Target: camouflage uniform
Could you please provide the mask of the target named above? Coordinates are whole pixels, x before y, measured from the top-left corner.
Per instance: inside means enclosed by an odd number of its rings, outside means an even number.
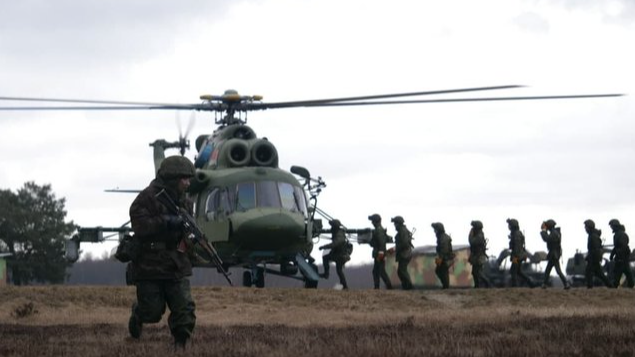
[[[371,236],[370,244],[373,249],[372,254],[373,262],[373,268],[372,272],[373,276],[374,288],[379,290],[380,286],[380,277],[387,289],[392,289],[392,285],[385,269],[385,261],[386,245],[388,237],[387,236],[386,229],[381,226],[381,218],[378,214],[374,214],[368,217],[374,225],[374,229]]]
[[[413,289],[413,285],[408,272],[408,266],[412,258],[412,251],[413,247],[412,242],[412,235],[405,225],[404,220],[401,216],[396,216],[391,219],[395,226],[397,233],[395,237],[395,246],[396,260],[398,263],[397,273],[401,283],[402,289],[407,290]]]
[[[472,221],[471,224],[472,228],[469,234],[470,254],[469,261],[472,266],[472,274],[475,288],[481,287],[481,282],[486,288],[491,286],[490,280],[484,275],[483,266],[487,260],[486,249],[487,251],[486,240],[483,231],[483,224],[479,221]]]
[[[192,251],[192,247],[185,235],[180,217],[173,215],[156,195],[163,189],[177,205],[191,213],[193,205],[180,192],[179,181],[186,177],[191,178],[194,173],[194,167],[188,159],[177,156],[164,159],[156,178],[136,198],[129,209],[132,229],[141,247],[140,255],[130,265],[132,278],[136,285],[137,301],[133,306],[129,324],[129,330],[132,337],[140,338],[142,323],[155,323],[160,321],[167,305],[171,311],[168,321],[170,330],[175,339],[175,344],[183,347],[192,334],[196,322],[195,307],[191,294],[189,281],[186,277],[193,273],[189,255]]]
[[[449,269],[452,264],[455,257],[452,248],[451,237],[445,233],[444,227],[442,223],[434,223],[432,224],[437,240],[437,244],[436,248],[437,256],[435,260],[436,266],[435,272],[442,284],[443,289],[449,289]]]
[[[608,222],[613,231],[614,235],[614,247],[610,255],[610,259],[614,260],[613,277],[613,285],[615,288],[619,287],[622,275],[623,273],[626,277],[628,287],[633,288],[634,284],[632,272],[630,266],[630,255],[631,253],[629,245],[629,238],[625,231],[625,226],[621,224],[616,218]]]
[[[601,236],[601,230],[596,229],[593,221],[589,219],[584,222],[586,232],[588,233],[588,241],[587,245],[588,251],[586,258],[587,263],[586,266],[585,275],[588,288],[592,288],[594,284],[593,280],[594,276],[598,277],[607,287],[612,287],[612,285],[603,271],[601,266],[603,251]]]
[[[510,272],[511,276],[511,286],[514,287],[518,286],[518,276],[530,287],[535,287],[535,283],[522,271],[522,264],[527,258],[527,253],[525,247],[525,238],[523,234],[520,230],[518,221],[515,219],[507,219],[508,227],[510,231],[509,240],[509,244],[511,264]]]
[[[330,261],[335,262],[336,268],[340,283],[343,287],[343,289],[348,289],[346,278],[343,271],[345,263],[350,260],[350,256],[348,253],[348,242],[346,238],[345,233],[341,228],[341,224],[339,220],[332,220],[328,223],[331,225],[332,243],[320,247],[319,250],[330,249],[329,253],[323,256],[323,262],[324,272],[321,276],[327,280],[329,276]]]
[[[547,257],[547,266],[546,266],[543,284],[543,288],[545,288],[549,282],[551,270],[555,267],[556,271],[562,282],[565,289],[569,289],[570,285],[563,273],[560,266],[560,258],[562,254],[560,228],[556,227],[556,222],[551,219],[543,222],[541,233],[540,232],[542,240],[547,243],[548,252]]]

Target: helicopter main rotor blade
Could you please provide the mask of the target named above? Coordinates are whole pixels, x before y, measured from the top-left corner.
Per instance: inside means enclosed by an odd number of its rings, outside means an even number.
[[[257,107],[261,107],[261,109],[280,108],[292,107],[313,106],[324,103],[348,102],[366,100],[383,99],[390,98],[414,96],[432,95],[479,91],[497,90],[506,89],[520,88],[525,86],[519,85],[506,85],[502,86],[497,86],[481,87],[441,90],[432,91],[414,92],[387,94],[375,95],[351,97],[309,100],[284,102],[268,103],[251,103]]]
[[[0,101],[18,101],[41,102],[47,102],[70,103],[100,104],[122,105],[139,106],[167,106],[178,105],[173,103],[166,103],[144,102],[124,101],[102,100],[78,99],[45,98],[25,97],[8,97],[0,96]]]
[[[546,96],[534,96],[512,97],[494,97],[472,98],[435,99],[425,100],[408,100],[386,101],[378,101],[356,102],[343,103],[339,102],[333,103],[306,103],[302,105],[297,105],[297,107],[322,107],[345,106],[387,105],[396,104],[438,103],[463,102],[499,101],[530,100],[572,99],[592,98],[613,97],[619,97],[625,94],[591,94],[589,95],[568,95]],[[287,107],[279,107],[282,108],[289,108]]]
[[[0,111],[36,111],[41,110],[45,111],[60,110],[96,110],[100,111],[109,110],[221,110],[223,109],[216,106],[200,104],[194,104],[190,105],[165,105],[149,106],[143,105],[137,106],[133,105],[117,106],[114,105],[110,106],[26,106],[22,107],[16,106],[4,107],[0,107]]]

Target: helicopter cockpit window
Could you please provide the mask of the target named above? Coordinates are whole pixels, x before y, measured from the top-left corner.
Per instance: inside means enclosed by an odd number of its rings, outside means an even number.
[[[273,181],[258,181],[257,184],[257,207],[266,207],[277,208],[281,207],[280,196],[278,192],[277,183]]]
[[[236,201],[236,210],[241,211],[245,211],[256,207],[256,191],[254,182],[244,182],[237,184],[236,189],[237,194]]]
[[[285,209],[289,210],[293,212],[299,212],[300,210],[298,206],[298,202],[296,200],[294,196],[294,188],[291,184],[283,182],[278,182],[278,189],[279,189],[282,206]]]
[[[218,203],[219,193],[220,192],[219,188],[214,188],[208,195],[206,201],[206,205],[205,214],[208,220],[212,220],[215,219],[216,213],[218,207]]]
[[[293,187],[294,191],[294,199],[296,200],[298,207],[299,205],[300,210],[304,215],[306,217],[308,216],[306,198],[304,191],[301,187],[295,186]]]

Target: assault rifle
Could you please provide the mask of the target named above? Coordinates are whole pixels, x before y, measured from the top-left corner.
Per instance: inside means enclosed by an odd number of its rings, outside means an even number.
[[[194,243],[199,245],[207,254],[209,259],[217,268],[218,272],[222,273],[230,285],[230,286],[234,286],[229,276],[230,274],[223,266],[223,262],[214,247],[210,244],[202,230],[199,228],[194,219],[188,212],[180,208],[169,196],[163,189],[156,196],[162,203],[167,204],[167,208],[182,219],[183,225],[186,230],[191,233],[190,237]]]

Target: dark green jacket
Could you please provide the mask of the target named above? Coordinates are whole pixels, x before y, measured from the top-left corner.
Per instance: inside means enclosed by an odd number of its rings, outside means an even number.
[[[470,252],[470,256],[469,260],[471,264],[483,264],[487,258],[486,249],[486,241],[482,230],[477,231],[471,230],[469,236]]]
[[[603,249],[601,237],[601,231],[597,229],[593,229],[588,235],[588,240],[587,247],[588,249],[587,258],[595,262],[601,262],[603,254]]]
[[[347,245],[348,243],[344,231],[340,229],[335,230],[331,230],[332,236],[332,242],[328,244],[323,246],[323,249],[330,249],[329,255],[336,261],[341,258],[346,259],[348,254],[347,249]]]
[[[377,258],[378,252],[382,251],[385,252],[386,250],[387,236],[386,229],[380,226],[379,226],[372,231],[372,236],[369,244],[373,248],[372,255],[373,258]]]
[[[412,247],[413,249],[412,240],[412,236],[410,232],[405,225],[402,225],[397,228],[397,233],[395,237],[395,250],[397,259],[410,259],[412,255]]]
[[[133,202],[130,208],[130,216],[132,229],[135,234],[134,239],[141,243],[141,254],[131,265],[133,280],[140,280],[179,279],[192,274],[192,266],[187,252],[178,251],[177,247],[183,239],[187,240],[184,229],[168,230],[165,215],[172,214],[165,205],[158,200],[156,196],[163,188],[167,190],[174,201],[181,207],[191,213],[193,208],[190,202],[184,198],[179,199],[174,193],[167,188],[161,179],[157,178],[151,182],[149,186],[140,193]]]
[[[629,245],[629,238],[625,231],[619,230],[614,233],[614,247],[611,253],[612,258],[614,256],[617,260],[624,261],[628,261],[630,257],[630,253],[631,253]]]
[[[451,241],[451,237],[445,233],[437,234],[437,242],[436,251],[438,256],[446,262],[450,260],[454,259],[454,255]]]
[[[559,259],[562,253],[561,242],[561,237],[560,228],[556,227],[555,229],[545,231],[541,231],[541,236],[543,241],[547,243],[548,253],[548,259]]]
[[[515,230],[510,232],[509,238],[510,240],[509,244],[509,248],[511,252],[511,258],[517,258],[522,261],[527,258],[527,253],[525,247],[525,238],[523,234],[520,230]]]

